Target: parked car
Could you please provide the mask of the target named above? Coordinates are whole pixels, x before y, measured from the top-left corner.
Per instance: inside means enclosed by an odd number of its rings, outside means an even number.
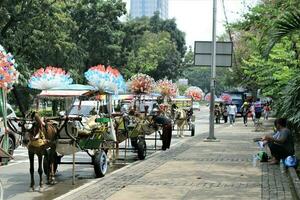
[[[198,102],[193,102],[192,108],[194,109],[192,110],[196,110],[200,111],[200,103]]]
[[[10,155],[13,155],[14,150],[20,145],[20,139],[21,139],[20,135],[16,133],[16,131],[20,131],[22,129],[18,126],[17,122],[11,121],[13,122],[11,122],[14,128],[16,128],[16,130],[12,130],[11,128],[8,128],[9,138],[8,143],[9,141],[9,149],[8,151]],[[11,106],[12,105],[7,104],[7,119],[16,117],[16,113],[15,112]],[[4,123],[2,114],[0,114],[0,141],[2,141],[4,134]]]

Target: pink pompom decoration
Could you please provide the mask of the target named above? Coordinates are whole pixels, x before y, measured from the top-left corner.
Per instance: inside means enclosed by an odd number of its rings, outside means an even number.
[[[176,96],[177,90],[177,85],[170,80],[165,79],[157,81],[156,86],[157,89],[160,94],[164,96]]]
[[[132,92],[136,94],[147,93],[148,93],[152,92],[155,86],[155,82],[153,78],[148,75],[140,73],[139,73],[135,75],[131,77],[131,78],[129,81],[129,87],[131,91]]]
[[[17,65],[11,53],[7,53],[1,45],[0,46],[0,88],[7,90],[11,90],[14,83],[16,83],[18,79],[19,73],[16,69]]]
[[[194,99],[195,100],[201,100],[203,97],[203,91],[198,87],[192,86],[186,89],[188,90],[185,91],[185,95]]]
[[[229,103],[233,100],[232,99],[231,95],[227,94],[228,93],[223,93],[220,97],[224,102]]]

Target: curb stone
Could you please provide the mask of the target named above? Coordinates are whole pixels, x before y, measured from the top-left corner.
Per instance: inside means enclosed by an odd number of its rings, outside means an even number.
[[[292,188],[293,188],[297,199],[300,199],[300,181],[295,169],[296,168],[290,167],[289,167],[287,172],[292,184]]]

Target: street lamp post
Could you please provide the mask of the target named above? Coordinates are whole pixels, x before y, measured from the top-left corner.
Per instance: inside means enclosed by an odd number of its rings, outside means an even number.
[[[210,96],[211,94],[210,103],[210,116],[209,120],[210,122],[209,131],[209,135],[207,139],[204,141],[217,141],[214,135],[214,110],[215,98],[214,100],[215,95],[215,91],[216,75],[216,24],[217,4],[217,0],[213,0],[213,17],[212,36],[212,62],[211,71],[210,90]]]

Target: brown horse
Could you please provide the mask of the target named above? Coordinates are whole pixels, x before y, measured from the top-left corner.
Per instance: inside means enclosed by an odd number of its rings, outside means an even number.
[[[40,182],[39,184],[40,188],[41,192],[43,188],[43,184],[42,173],[43,175],[42,162],[43,156],[46,156],[47,159],[43,159],[49,162],[44,164],[44,169],[47,176],[48,184],[55,184],[55,165],[54,167],[56,151],[55,149],[56,147],[56,142],[58,130],[52,123],[48,122],[44,122],[42,118],[35,112],[30,113],[30,120],[29,120],[33,127],[28,128],[28,121],[22,125],[24,138],[23,143],[27,146],[30,163],[30,170],[31,180],[30,187],[33,192],[35,183],[34,178],[34,155],[36,154],[38,157],[38,171],[40,178]],[[46,150],[50,148],[49,152]]]

